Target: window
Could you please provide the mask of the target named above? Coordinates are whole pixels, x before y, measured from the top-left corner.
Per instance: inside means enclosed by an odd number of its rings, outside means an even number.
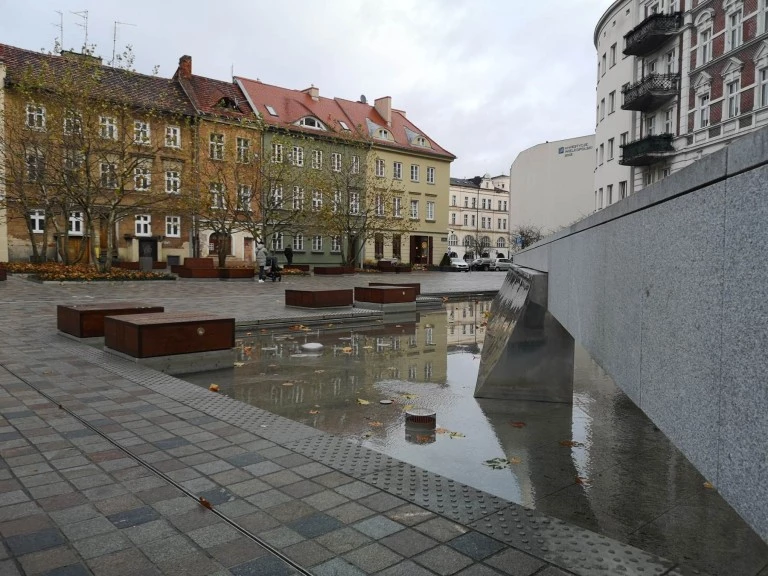
[[[237,210],[244,212],[251,212],[251,203],[253,195],[251,186],[244,184],[239,184],[237,190]]]
[[[507,211],[507,201],[504,201],[503,204],[503,210],[506,211]]]
[[[476,224],[476,219],[475,215],[471,215],[471,225],[474,227]]]
[[[383,258],[384,252],[384,235],[380,233],[376,233],[374,236],[374,256],[377,260]]]
[[[604,53],[601,58],[601,76],[604,76],[606,72],[607,65],[606,64],[606,54]]]
[[[291,150],[290,160],[293,165],[300,167],[304,165],[304,151],[302,147],[297,146],[293,146]]]
[[[318,119],[311,117],[305,117],[300,120],[298,124],[301,126],[307,127],[315,129],[325,130],[324,126]]]
[[[151,175],[150,168],[146,162],[144,162],[137,165],[134,169],[134,189],[137,191],[149,191],[151,187]]]
[[[603,120],[605,116],[606,102],[604,98],[602,98],[600,104],[600,118],[601,122]]]
[[[41,152],[35,149],[27,152],[26,159],[27,182],[42,182],[44,177],[44,158]]]
[[[100,165],[100,183],[103,188],[116,189],[118,184],[117,179],[117,167],[115,163],[103,162]]]
[[[464,199],[464,208],[467,208],[469,200],[467,196],[465,196]]]
[[[329,239],[331,239],[331,252],[334,253],[340,253],[341,251],[341,237],[339,236],[333,236]]]
[[[674,134],[674,108],[670,108],[665,111],[665,126],[664,130],[666,134]]]
[[[77,134],[81,134],[82,130],[82,116],[78,112],[74,112],[70,111],[65,115],[64,122],[64,134],[69,135]]]
[[[74,211],[69,213],[68,224],[68,233],[71,235],[83,235],[83,213],[79,211]]]
[[[351,159],[351,172],[354,174],[358,174],[360,171],[360,157],[356,155],[353,155]]]
[[[224,134],[210,134],[209,141],[209,158],[216,160],[224,160]]]
[[[657,64],[657,60],[651,60],[647,65],[647,70],[648,74],[652,74],[656,73]]]
[[[170,237],[174,237],[176,238],[180,237],[180,216],[166,216],[166,221],[165,236]]]
[[[426,177],[428,185],[429,184],[434,184],[435,182],[435,168],[433,167],[427,167],[427,172]]]
[[[297,233],[293,238],[293,251],[304,251],[304,237],[302,233]]]
[[[768,106],[768,68],[761,68],[758,73],[758,89],[759,93],[758,106],[763,107]]]
[[[29,217],[30,223],[30,227],[32,232],[37,234],[45,232],[45,215],[44,210],[37,210],[31,210]]]
[[[451,215],[451,224],[454,225],[456,224],[457,214],[452,212]]]
[[[628,132],[625,132],[620,134],[620,146],[626,145],[628,142]]]
[[[360,197],[359,193],[355,192],[351,192],[349,196],[350,197],[349,208],[350,214],[358,214],[360,210]]]
[[[623,181],[619,182],[619,199],[623,199],[627,197],[627,181]]]
[[[456,234],[451,233],[448,240],[448,245],[451,246],[457,246],[458,244],[458,238]]]
[[[171,193],[178,194],[180,191],[180,171],[172,169],[166,171],[165,176],[165,188],[167,193]]]
[[[271,116],[277,117],[279,115],[278,114],[272,105],[265,105],[266,108],[268,112]]]
[[[699,33],[698,65],[700,66],[709,62],[712,56],[712,28],[707,28]]]
[[[463,217],[463,225],[466,226],[468,225],[468,215],[465,214]]]
[[[341,154],[335,152],[331,154],[331,167],[334,172],[340,172],[342,165]]]
[[[316,211],[322,209],[322,192],[318,190],[312,190],[312,210]]]
[[[321,169],[323,162],[323,155],[322,151],[318,150],[312,150],[312,160],[311,164],[313,169]]]
[[[272,251],[282,251],[284,246],[283,242],[284,240],[282,231],[277,233],[273,234],[271,241],[271,245]]]
[[[419,201],[417,200],[411,200],[410,203],[410,218],[413,219],[418,219],[419,217]]]
[[[150,143],[150,127],[147,121],[135,120],[134,123],[134,143],[141,145],[146,145]]]
[[[282,144],[276,143],[272,143],[272,157],[271,159],[272,163],[283,163],[283,148]]]
[[[375,198],[375,215],[382,217],[385,215],[385,204],[383,196],[381,194],[377,194]]]
[[[742,44],[742,13],[741,8],[727,15],[727,25],[726,50],[733,50]]]
[[[236,156],[237,162],[242,163],[250,163],[250,140],[246,138],[238,137],[236,140]]]
[[[610,66],[612,67],[616,65],[616,59],[617,45],[615,42],[610,48]]]
[[[402,163],[400,162],[394,162],[393,165],[393,178],[396,179],[401,180],[402,178]]]
[[[506,247],[506,243],[504,238],[502,237],[501,237],[497,239],[496,247],[498,248],[502,248],[502,249]]]
[[[113,117],[109,117],[101,116],[99,121],[100,125],[100,136],[105,139],[117,140],[117,130],[116,119]]]
[[[211,183],[209,188],[210,192],[211,202],[211,207],[214,209],[224,209],[226,206],[226,201],[224,192],[224,188],[223,184],[219,183]]]
[[[630,85],[629,83],[626,83],[622,85],[622,104],[626,103],[625,102],[625,97]]]
[[[281,185],[273,185],[271,192],[270,199],[273,207],[282,209],[283,205],[283,189]]]
[[[600,188],[598,194],[598,209],[602,209],[603,207],[603,188]]]
[[[46,111],[45,107],[34,103],[28,103],[26,106],[26,127],[36,130],[45,130],[46,126]]]
[[[383,159],[379,159],[377,158],[375,162],[375,175],[378,177],[384,177],[385,175],[385,162]]]
[[[645,116],[645,128],[646,136],[650,136],[655,134],[655,115],[650,116]]]
[[[419,169],[420,169],[419,165],[413,164],[412,164],[410,168],[410,177],[411,181],[418,182],[419,180]]]
[[[381,128],[376,131],[376,138],[388,140],[389,138],[389,132],[385,129]]]
[[[486,199],[484,198],[482,199],[481,200],[481,206],[484,211],[486,208]]]
[[[477,198],[475,197],[474,196],[471,200],[472,207],[474,210],[477,206]]]
[[[610,138],[607,143],[608,145],[608,161],[610,161],[614,159],[614,138]]]
[[[339,119],[339,124],[343,130],[347,131],[351,131],[350,130],[348,126],[344,121],[340,120]]]
[[[599,147],[599,164],[602,165],[604,161],[604,145],[602,142]]]
[[[298,186],[293,186],[293,196],[292,203],[293,209],[298,211],[303,210],[304,204],[304,189]]]
[[[312,238],[312,251],[315,252],[322,252],[323,250],[323,245],[322,236],[318,235],[314,235]]]
[[[171,148],[181,148],[180,128],[177,126],[166,126],[165,133],[165,146]]]
[[[429,220],[435,220],[435,202],[431,201],[427,201],[426,204],[426,219]]]
[[[332,207],[332,211],[333,213],[337,213],[341,207],[341,192],[338,190],[334,190],[333,197]]]
[[[737,117],[740,113],[740,80],[738,79],[728,83],[726,87],[728,114],[728,118],[732,118]]]
[[[617,92],[613,91],[609,93],[608,108],[608,113],[611,114],[615,112],[615,99],[616,93]]]
[[[402,238],[400,234],[393,234],[392,241],[392,254],[394,258],[401,259],[401,246]]]
[[[611,205],[613,202],[613,185],[611,184],[607,186],[606,190],[607,198],[607,205]]]
[[[451,198],[451,204],[452,206],[456,206],[457,204],[457,197],[456,195],[452,195]]]
[[[151,236],[151,216],[147,214],[141,214],[135,216],[135,236]]]
[[[402,200],[399,196],[393,197],[393,216],[398,218],[402,217]]]

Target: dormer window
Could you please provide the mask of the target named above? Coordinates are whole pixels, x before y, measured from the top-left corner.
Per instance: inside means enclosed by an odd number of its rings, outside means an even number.
[[[390,138],[390,134],[388,130],[381,128],[379,128],[376,133],[375,137],[380,139],[389,140]]]
[[[418,136],[415,140],[415,145],[423,147],[427,147],[429,146],[427,140],[422,136]]]
[[[342,129],[347,131],[351,130],[350,129],[346,123],[344,121],[340,120],[339,119],[339,123]]]
[[[320,130],[325,130],[325,126],[317,119],[313,117],[305,117],[298,121],[299,126]]]
[[[266,108],[268,112],[271,116],[277,117],[278,115],[274,108],[270,105],[265,105]]]
[[[231,98],[227,97],[223,97],[217,102],[216,107],[218,108],[234,110],[238,110],[237,103]]]

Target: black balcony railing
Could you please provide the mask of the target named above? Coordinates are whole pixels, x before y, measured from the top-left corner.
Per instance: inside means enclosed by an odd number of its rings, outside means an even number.
[[[673,134],[661,134],[648,136],[620,146],[622,150],[622,156],[619,163],[626,166],[646,166],[654,163],[674,152],[674,148],[672,144]]]
[[[656,109],[678,95],[680,84],[680,74],[658,74],[654,73],[646,76],[637,82],[622,90],[623,100],[621,108],[625,110],[632,110],[646,112]]]
[[[657,50],[669,37],[678,33],[682,25],[682,13],[676,12],[671,14],[652,14],[624,36],[625,40],[625,47],[623,51],[624,55],[645,56]]]

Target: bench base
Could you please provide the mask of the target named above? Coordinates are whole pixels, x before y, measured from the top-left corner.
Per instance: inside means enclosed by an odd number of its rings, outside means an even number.
[[[159,356],[144,358],[136,358],[105,346],[104,351],[108,353],[133,362],[171,375],[177,375],[231,368],[236,360],[236,349],[226,350],[221,350],[164,356]]]
[[[356,301],[353,302],[355,308],[380,311],[386,314],[392,313],[409,312],[416,312],[416,302],[383,303]]]

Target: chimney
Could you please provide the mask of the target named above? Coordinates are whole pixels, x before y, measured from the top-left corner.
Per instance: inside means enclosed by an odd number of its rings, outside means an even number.
[[[374,102],[374,107],[377,112],[384,118],[388,126],[391,127],[392,123],[392,108],[391,104],[392,100],[390,96],[387,96],[376,99]]]
[[[178,69],[179,77],[188,79],[191,78],[192,72],[192,57],[188,55],[183,55],[179,60],[179,64]]]
[[[310,86],[312,87],[302,90],[302,92],[307,94],[311,96],[311,97],[314,101],[318,101],[319,99],[319,89],[313,85]]]

